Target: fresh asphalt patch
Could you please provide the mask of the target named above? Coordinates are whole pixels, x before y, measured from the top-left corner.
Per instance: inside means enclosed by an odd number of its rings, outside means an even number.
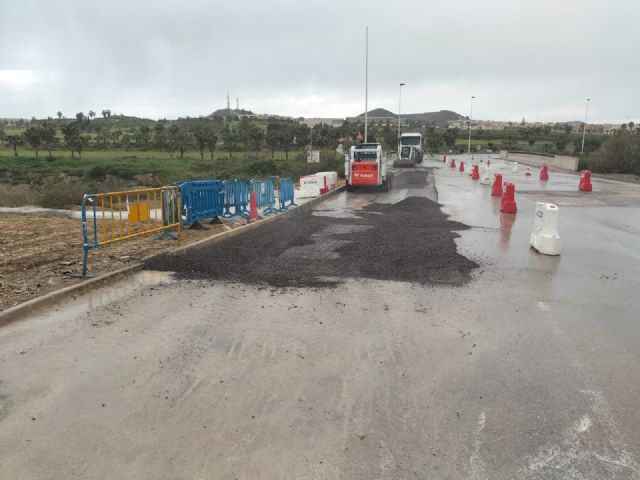
[[[343,278],[363,278],[443,285],[461,285],[468,281],[471,273],[478,265],[457,252],[454,240],[458,235],[456,231],[468,229],[466,225],[448,220],[437,202],[421,197],[409,197],[395,204],[372,204],[355,212],[357,218],[338,218],[313,214],[309,212],[270,223],[239,236],[211,245],[204,245],[180,254],[164,254],[147,261],[145,269],[175,272],[177,278],[229,281],[285,287],[333,287]],[[414,185],[424,185],[426,173],[415,171],[416,179],[406,179]]]

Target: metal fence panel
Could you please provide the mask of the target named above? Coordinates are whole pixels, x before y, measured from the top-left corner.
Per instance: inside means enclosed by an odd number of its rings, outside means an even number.
[[[88,252],[94,248],[154,233],[168,234],[169,229],[177,228],[177,240],[181,241],[181,203],[180,188],[176,186],[162,187],[120,192],[113,192],[83,195],[81,210],[83,241],[83,257],[82,276],[86,277],[87,269]]]
[[[291,206],[297,206],[295,203],[295,194],[293,182],[291,178],[281,178],[280,181],[279,200],[280,206],[280,210],[285,211]],[[287,206],[287,201],[289,203]]]
[[[258,208],[262,208],[264,214],[273,214],[277,213],[277,209],[275,207],[275,196],[274,185],[271,179],[260,180],[258,179],[254,179],[250,181],[251,191],[255,193],[257,206]]]
[[[192,224],[201,220],[222,216],[224,212],[224,186],[222,181],[216,180],[202,180],[198,181],[182,182],[175,184],[181,189],[182,213],[185,218],[185,223]]]

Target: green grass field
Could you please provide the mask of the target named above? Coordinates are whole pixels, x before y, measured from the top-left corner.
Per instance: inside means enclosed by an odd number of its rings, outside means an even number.
[[[182,159],[179,154],[159,151],[85,151],[81,158],[71,156],[70,151],[53,151],[51,159],[47,158],[47,151],[41,151],[38,159],[32,150],[18,149],[19,156],[15,157],[10,149],[0,148],[0,206],[13,206],[32,204],[58,208],[78,204],[82,194],[131,188],[138,186],[158,186],[180,181],[199,179],[239,179],[248,180],[253,177],[272,176],[293,177],[295,182],[302,175],[324,170],[343,171],[344,157],[332,150],[322,151],[320,163],[308,164],[304,152],[290,150],[287,161],[284,151],[275,152],[274,159],[269,151],[260,151],[256,160],[256,152],[233,152],[231,159],[227,151],[216,152],[214,161],[206,154],[202,160],[198,151],[187,151]]]
[[[270,151],[260,151],[256,160],[256,152],[233,152],[231,160],[227,151],[216,152],[214,161],[207,153],[202,160],[198,151],[187,151],[182,159],[179,154],[159,151],[84,151],[81,159],[76,155],[72,158],[69,151],[54,151],[50,160],[46,151],[41,151],[38,159],[32,150],[19,149],[19,156],[14,158],[12,150],[4,148],[0,151],[0,173],[5,175],[10,174],[13,178],[61,174],[78,177],[86,176],[99,177],[102,171],[125,178],[141,175],[153,174],[162,182],[194,178],[211,177],[229,178],[233,177],[246,178],[258,174],[298,176],[305,173],[308,168],[303,152],[299,151],[290,151],[288,160],[285,159],[285,151],[276,151],[273,159]],[[323,152],[323,164],[332,161],[332,151]],[[275,166],[274,172],[263,172],[260,167]]]

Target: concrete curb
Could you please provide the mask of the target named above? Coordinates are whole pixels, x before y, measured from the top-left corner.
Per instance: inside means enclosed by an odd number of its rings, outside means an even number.
[[[189,245],[183,246],[171,251],[154,254],[144,258],[142,262],[130,265],[115,271],[104,274],[98,277],[92,278],[80,283],[63,288],[22,303],[0,312],[0,327],[9,323],[20,320],[37,310],[49,307],[64,300],[78,296],[87,292],[118,281],[132,274],[142,270],[146,261],[163,254],[185,254],[191,249],[210,244],[215,244],[230,238],[238,236],[283,218],[290,217],[309,210],[316,205],[344,190],[344,186],[336,188],[336,189],[299,206],[291,208],[285,212],[224,232],[203,239]]]

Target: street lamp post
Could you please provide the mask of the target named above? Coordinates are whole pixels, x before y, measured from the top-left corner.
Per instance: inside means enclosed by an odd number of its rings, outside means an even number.
[[[473,103],[473,99],[475,99],[475,96],[471,96],[470,101],[470,111],[468,129],[468,155],[472,154],[471,153],[471,128]]]
[[[367,143],[368,139],[368,26],[366,26],[365,35],[365,117],[364,138],[364,142]]]
[[[405,83],[400,83],[399,86],[399,99],[398,120],[398,141],[400,140],[401,130],[401,97],[402,87],[405,86]]]
[[[583,128],[582,142],[581,149],[581,153],[584,153],[584,148],[586,129],[588,115],[589,105],[591,99],[587,98],[586,102],[585,117]]]

